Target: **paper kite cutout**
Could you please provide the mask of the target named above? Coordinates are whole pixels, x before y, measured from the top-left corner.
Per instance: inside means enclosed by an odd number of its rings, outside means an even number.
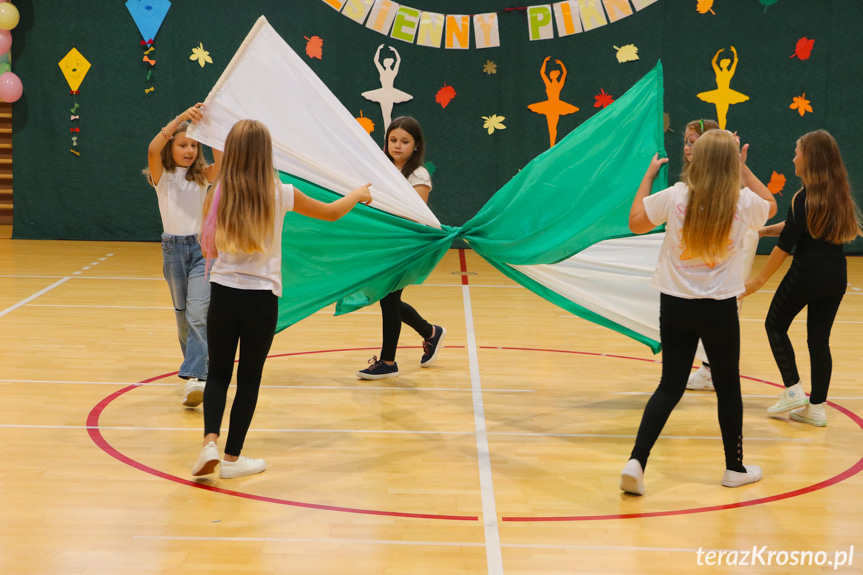
[[[614,102],[613,96],[604,92],[604,89],[601,89],[601,93],[595,96],[594,97],[596,101],[593,106],[599,108],[599,107],[604,108]]]
[[[616,46],[612,46],[617,52],[616,56],[619,63],[637,60],[639,59],[638,53],[638,49],[634,44],[629,44],[619,48]]]
[[[801,60],[805,60],[809,59],[814,45],[815,39],[808,39],[804,36],[797,41],[794,54],[790,55],[790,59],[796,57]]]
[[[68,83],[70,90],[77,92],[91,66],[89,62],[74,46],[59,63],[62,72]]]
[[[155,38],[171,5],[170,0],[128,0],[125,4],[141,34],[143,38],[144,42],[150,42]]]
[[[444,86],[438,90],[436,94],[435,101],[441,105],[441,107],[445,109],[452,99],[457,95],[456,92],[452,86],[448,86],[444,82]]]
[[[193,61],[197,60],[202,68],[205,66],[205,63],[213,63],[213,61],[209,55],[209,51],[203,49],[202,43],[199,43],[199,47],[193,48],[193,52],[189,59]]]
[[[483,67],[483,72],[489,75],[494,74],[496,74],[496,69],[497,65],[493,62],[489,60],[487,60]]]
[[[716,15],[716,14],[712,9],[713,4],[714,0],[698,0],[696,9],[700,14],[704,14],[709,11],[711,14]]]
[[[722,59],[717,66],[718,55],[724,50],[720,49],[714,56],[711,63],[716,77],[717,89],[697,94],[698,98],[706,102],[712,103],[716,106],[717,118],[720,129],[725,129],[729,105],[740,103],[748,100],[749,96],[730,89],[730,82],[735,73],[738,62],[738,57],[735,47],[730,47],[733,54],[733,61],[726,58]]]
[[[790,106],[791,109],[796,109],[799,113],[801,117],[807,112],[813,112],[813,109],[810,104],[809,100],[805,99],[805,93],[803,93],[802,96],[796,96],[793,98],[793,102]]]
[[[493,116],[481,116],[485,121],[482,128],[487,129],[489,135],[493,134],[494,130],[502,130],[507,127],[502,123],[505,118],[504,116],[491,115]]]
[[[366,132],[370,135],[374,132],[375,126],[374,122],[369,118],[363,116],[362,110],[361,109],[360,116],[356,119]]]
[[[317,36],[313,36],[310,38],[303,36],[307,41],[305,52],[308,57],[313,58],[322,59],[322,49],[323,39]]]
[[[781,192],[785,185],[786,181],[785,176],[774,171],[768,184],[767,185],[768,190],[774,195],[782,195]]]
[[[380,104],[384,125],[388,127],[391,122],[391,117],[393,105],[411,100],[413,96],[394,87],[394,82],[399,70],[401,59],[397,50],[393,47],[389,47],[395,58],[385,57],[382,64],[380,60],[380,54],[384,44],[378,47],[374,59],[374,64],[378,71],[381,87],[375,90],[363,92],[362,96],[369,100]]]
[[[555,60],[562,70],[553,70],[546,75],[546,66],[551,57],[546,57],[542,65],[540,73],[544,83],[547,97],[546,101],[529,105],[528,109],[536,113],[546,116],[550,140],[550,148],[555,145],[557,137],[557,126],[560,116],[569,114],[579,111],[578,107],[560,100],[560,93],[566,80],[567,72],[565,67],[560,60]]]

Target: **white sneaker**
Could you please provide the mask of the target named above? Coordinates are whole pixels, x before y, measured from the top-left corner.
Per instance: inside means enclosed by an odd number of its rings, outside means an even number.
[[[808,398],[803,390],[802,385],[799,383],[787,388],[779,395],[776,403],[766,410],[770,414],[784,413],[795,408],[802,407],[808,404]]]
[[[805,407],[793,410],[790,414],[790,419],[815,426],[821,427],[825,427],[827,423],[826,413],[824,407],[824,403],[820,404],[809,404]]]
[[[183,399],[182,404],[188,407],[195,407],[201,404],[203,400],[205,385],[206,382],[198,379],[199,378],[189,378],[184,387]]]
[[[192,476],[200,476],[207,475],[214,472],[215,468],[220,462],[219,450],[214,442],[209,442],[203,447],[195,464],[192,469]]]
[[[625,492],[636,495],[643,495],[645,491],[643,479],[643,470],[639,461],[635,459],[630,459],[622,470],[620,482],[620,489]]]
[[[712,374],[710,369],[706,364],[702,364],[695,372],[690,375],[685,389],[694,390],[707,390],[712,391],[714,390],[714,386],[712,382]]]
[[[722,485],[724,486],[733,488],[752,483],[758,482],[762,477],[762,471],[760,467],[756,465],[745,465],[746,473],[737,472],[726,469],[723,476]]]
[[[266,464],[264,459],[251,459],[240,455],[239,460],[232,462],[222,460],[221,463],[219,475],[220,478],[234,478],[261,473],[266,469]]]

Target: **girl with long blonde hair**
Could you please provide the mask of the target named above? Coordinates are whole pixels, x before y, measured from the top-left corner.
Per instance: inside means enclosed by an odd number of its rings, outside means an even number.
[[[644,495],[644,470],[651,450],[672,411],[683,395],[699,339],[710,357],[725,455],[725,470],[721,485],[735,487],[759,481],[763,472],[757,465],[743,465],[742,442],[742,404],[739,374],[740,339],[737,296],[744,292],[745,262],[742,246],[747,229],[758,230],[776,211],[776,204],[770,192],[745,165],[748,145],[740,152],[734,135],[724,130],[711,130],[700,136],[694,146],[691,164],[682,181],[669,188],[650,195],[656,175],[667,159],[654,156],[635,197],[629,217],[630,230],[637,234],[646,233],[667,222],[667,229],[652,284],[660,293],[660,336],[663,349],[662,373],[659,385],[647,403],[630,458],[621,475],[620,488],[626,493]]]
[[[795,254],[791,265],[776,291],[767,314],[765,325],[770,345],[785,386],[777,401],[766,410],[772,415],[790,411],[791,420],[822,427],[828,423],[824,407],[832,374],[832,358],[829,339],[833,323],[847,286],[847,265],[843,244],[863,235],[860,213],[852,197],[847,172],[836,141],[827,131],[818,130],[806,134],[797,141],[794,160],[795,174],[801,179],[803,186],[794,196],[785,221],[762,229],[761,236],[778,236],[779,240],[761,271],[746,282],[746,295],[759,290],[775,272],[793,250]],[[793,320],[804,307],[808,308],[807,329],[811,374],[811,396],[807,399],[801,383],[788,330]]]
[[[278,298],[282,293],[281,270],[281,242],[284,217],[287,211],[332,222],[345,215],[358,203],[370,203],[369,183],[330,203],[323,203],[308,197],[292,185],[279,183],[274,168],[271,136],[265,124],[252,120],[241,120],[233,126],[226,138],[221,171],[204,204],[204,222],[200,243],[207,258],[215,260],[210,271],[211,297],[207,320],[210,366],[209,379],[204,392],[204,445],[191,473],[196,476],[211,474],[218,465],[220,478],[233,478],[262,472],[267,467],[264,459],[251,459],[240,455],[255,410],[263,367],[275,333],[278,311]],[[237,348],[241,349],[237,373],[237,390],[231,409],[229,429],[223,459],[219,454],[217,445]]]

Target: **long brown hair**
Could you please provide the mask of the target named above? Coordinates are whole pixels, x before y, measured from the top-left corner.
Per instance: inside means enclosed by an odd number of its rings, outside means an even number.
[[[726,258],[730,234],[740,190],[740,170],[738,145],[730,131],[717,129],[708,131],[697,139],[693,151],[693,159],[684,177],[689,193],[682,232],[682,239],[688,250],[711,266]]]
[[[204,217],[205,221],[213,200],[214,189],[220,188],[216,217],[214,244],[217,252],[238,253],[262,253],[267,251],[273,242],[274,224],[276,215],[275,196],[275,175],[271,135],[264,123],[253,120],[239,120],[231,129],[226,138],[220,173],[210,190],[204,205]]]
[[[402,129],[413,137],[415,144],[415,150],[410,158],[403,167],[401,172],[405,177],[409,177],[418,167],[422,166],[424,162],[425,142],[420,124],[415,118],[408,116],[401,116],[392,120],[386,131],[384,143],[384,151],[387,157],[392,161],[394,161],[388,150],[388,141],[390,133],[395,129]]]
[[[709,130],[719,129],[719,125],[716,121],[708,119],[698,119],[690,122],[685,126],[684,133],[684,139],[687,130],[693,131],[699,135],[699,137]],[[680,178],[682,180],[684,175],[689,167],[690,163],[687,159],[684,151],[683,156],[683,160]]]
[[[802,157],[802,161],[799,168],[800,176],[806,191],[807,225],[811,236],[835,244],[840,244],[851,241],[862,234],[860,212],[853,200],[846,170],[836,141],[826,130],[817,130],[806,134],[798,140]]]
[[[173,144],[173,138],[182,133],[185,133],[190,125],[190,121],[180,122],[172,135],[172,139],[160,150],[160,157],[162,165],[165,171],[174,172],[178,167],[173,158],[172,150]],[[198,144],[198,153],[194,162],[188,169],[185,178],[188,181],[194,181],[197,185],[202,186],[207,184],[205,172],[207,165],[200,144]],[[150,185],[154,185],[149,168],[142,170]]]

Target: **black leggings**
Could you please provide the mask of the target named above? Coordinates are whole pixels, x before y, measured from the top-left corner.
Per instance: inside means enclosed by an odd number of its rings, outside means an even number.
[[[239,456],[255,411],[263,367],[274,337],[278,314],[278,299],[270,290],[246,290],[227,287],[211,282],[210,304],[207,319],[209,358],[209,374],[204,394],[204,410],[205,434],[220,434],[221,424],[226,405],[226,397],[232,377],[235,356],[239,343],[240,355],[237,372],[237,390],[231,409],[229,430],[225,450],[228,455]]]
[[[734,471],[745,472],[742,462],[742,416],[743,412],[739,373],[740,342],[739,321],[736,298],[722,300],[706,299],[683,299],[661,293],[660,304],[660,332],[663,354],[661,382],[646,406],[631,456],[645,468],[651,450],[672,411],[683,395],[700,338],[710,361],[712,377],[717,397],[718,416],[725,454],[726,468]]]
[[[408,304],[401,301],[402,289],[389,294],[379,301],[382,313],[382,324],[383,340],[380,357],[380,361],[394,361],[400,334],[402,321],[409,326],[425,339],[430,338],[434,333],[434,327],[422,317]]]
[[[785,386],[790,387],[800,381],[794,351],[788,333],[791,323],[804,307],[808,307],[807,322],[807,337],[811,369],[811,403],[820,404],[826,401],[832,372],[832,357],[829,345],[829,339],[833,323],[847,286],[847,264],[844,258],[795,258],[790,268],[777,289],[767,314],[765,326],[771,348]]]

